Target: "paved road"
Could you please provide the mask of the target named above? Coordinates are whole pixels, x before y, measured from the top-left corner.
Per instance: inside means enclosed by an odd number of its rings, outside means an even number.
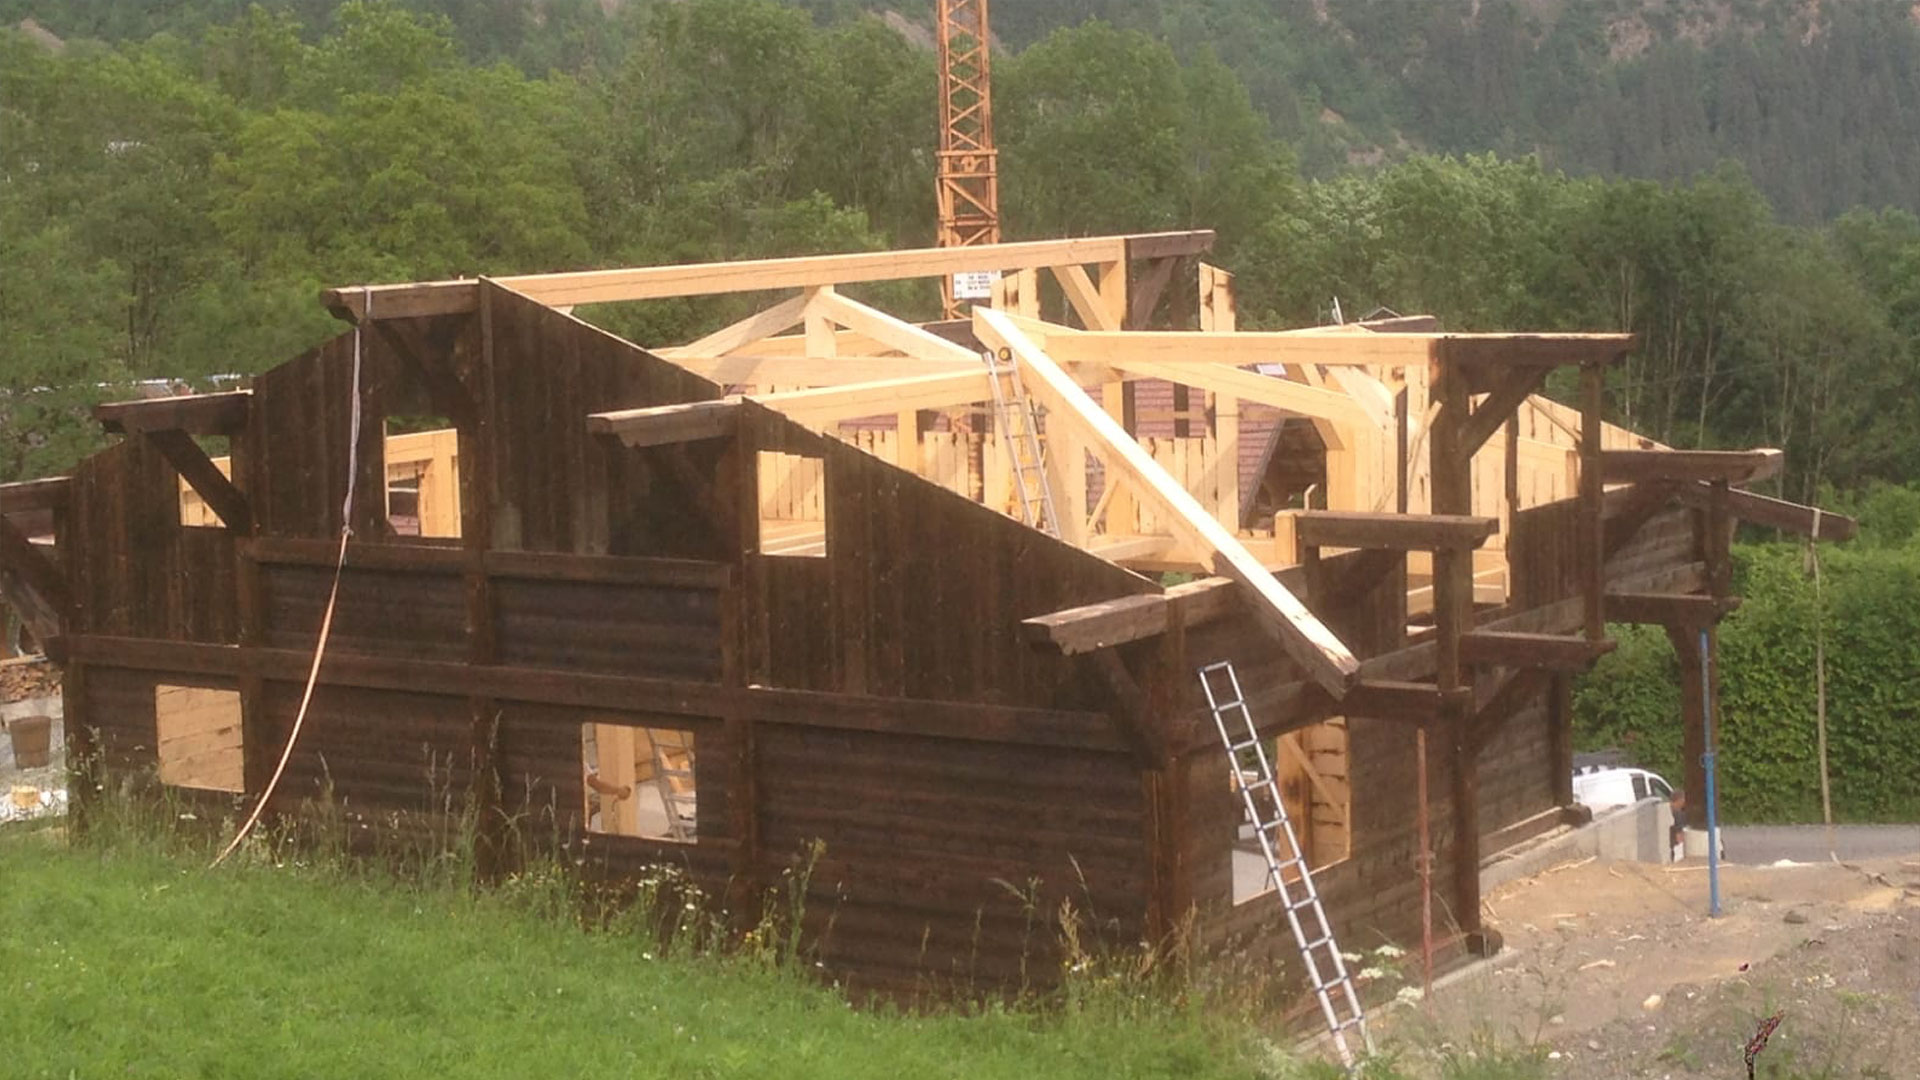
[[[1829,857],[1829,847],[1825,827],[1817,825],[1796,826],[1729,826],[1724,829],[1724,848],[1729,862],[1748,864],[1766,864],[1785,859],[1801,862],[1826,861]],[[1905,856],[1920,858],[1920,824],[1904,825],[1841,825],[1834,828],[1834,850],[1841,859],[1852,860]]]

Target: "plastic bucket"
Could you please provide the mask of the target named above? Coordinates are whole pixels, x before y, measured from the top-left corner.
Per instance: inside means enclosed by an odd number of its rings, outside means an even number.
[[[20,768],[38,768],[48,766],[51,760],[51,718],[45,715],[24,717],[13,720],[8,726],[15,763]]]

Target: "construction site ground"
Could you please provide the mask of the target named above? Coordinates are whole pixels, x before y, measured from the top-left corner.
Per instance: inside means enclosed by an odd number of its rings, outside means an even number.
[[[1532,1048],[1547,1058],[1548,1075],[1585,1079],[1744,1077],[1743,1050],[1764,1018],[1778,1012],[1785,1016],[1759,1060],[1758,1077],[1893,1078],[1920,1074],[1920,853],[1861,862],[1722,867],[1722,917],[1708,917],[1708,875],[1704,860],[1662,865],[1594,860],[1566,863],[1500,887],[1486,897],[1488,922],[1506,937],[1499,956],[1443,984],[1425,1010],[1408,1007],[1381,1019],[1393,1042],[1448,1056]]]

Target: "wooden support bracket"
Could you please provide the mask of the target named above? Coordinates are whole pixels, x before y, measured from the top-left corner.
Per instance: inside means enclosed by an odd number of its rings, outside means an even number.
[[[446,413],[456,427],[472,430],[479,413],[473,393],[455,371],[451,358],[452,346],[471,316],[444,316],[439,318],[410,320],[390,319],[373,320],[372,325],[393,350],[420,375],[433,402]]]
[[[17,609],[37,640],[45,647],[61,636],[69,600],[64,577],[59,567],[12,522],[0,515],[0,592]]]
[[[1842,541],[1852,539],[1858,532],[1858,523],[1852,518],[1813,507],[1738,489],[1729,489],[1726,495],[1726,510],[1733,517],[1747,522],[1825,541]],[[1713,489],[1703,481],[1679,485],[1676,492],[1681,502],[1697,509],[1708,509]]]
[[[1155,719],[1155,712],[1145,691],[1141,687],[1116,649],[1101,649],[1088,655],[1084,662],[1091,666],[1103,685],[1112,705],[1110,712],[1117,732],[1133,750],[1137,765],[1144,769],[1156,768],[1170,759],[1167,740]]]
[[[242,535],[252,533],[253,525],[248,499],[212,461],[191,435],[180,429],[145,430],[141,436],[162,453],[179,475],[220,519],[229,532]]]
[[[1513,416],[1515,412],[1543,383],[1548,370],[1541,368],[1517,368],[1501,373],[1495,386],[1468,417],[1461,428],[1456,449],[1470,459],[1493,434]]]
[[[1590,640],[1583,637],[1508,631],[1474,630],[1460,635],[1460,659],[1466,664],[1572,671],[1584,671],[1600,656],[1614,649],[1617,644],[1613,639]]]

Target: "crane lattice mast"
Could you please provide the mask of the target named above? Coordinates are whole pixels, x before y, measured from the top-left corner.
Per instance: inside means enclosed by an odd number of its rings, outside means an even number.
[[[938,0],[938,37],[940,68],[940,143],[938,153],[938,246],[947,247],[997,243],[1000,239],[996,161],[991,110],[988,0]],[[960,283],[950,282],[943,300],[950,316],[957,310],[956,292],[975,291]]]

